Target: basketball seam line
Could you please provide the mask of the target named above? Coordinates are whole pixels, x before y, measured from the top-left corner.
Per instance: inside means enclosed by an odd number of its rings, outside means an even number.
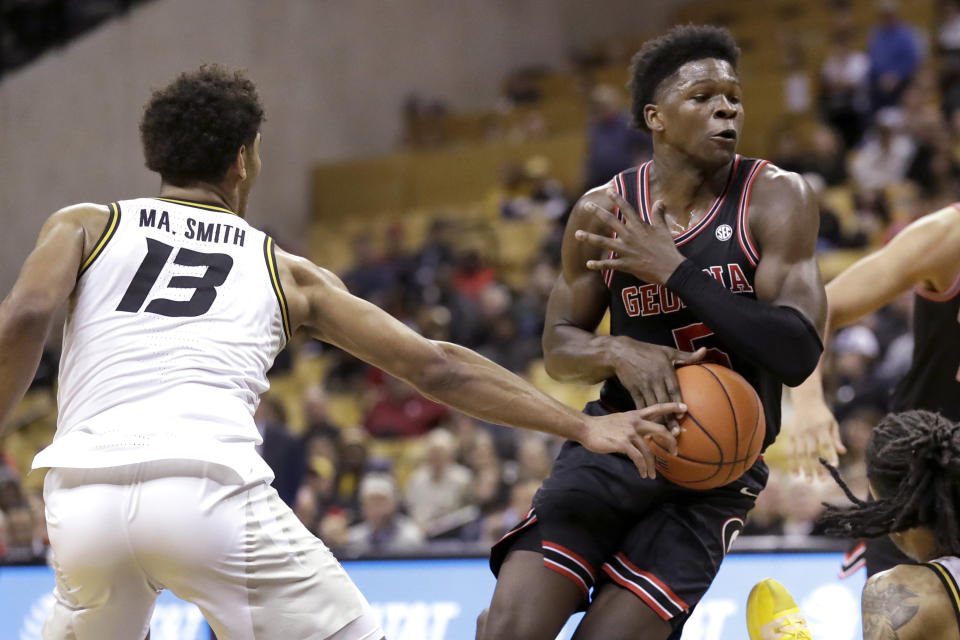
[[[723,383],[715,373],[707,367],[702,364],[698,364],[696,365],[706,370],[716,381],[723,392],[728,404],[733,420],[735,443],[735,455],[739,453],[739,421],[731,399]],[[719,462],[720,466],[727,464],[723,458],[723,452],[721,448],[721,458]],[[727,477],[728,483],[732,481],[729,477],[732,474],[733,470],[732,467]]]

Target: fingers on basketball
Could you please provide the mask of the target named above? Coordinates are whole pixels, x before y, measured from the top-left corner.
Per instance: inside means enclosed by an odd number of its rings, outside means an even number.
[[[680,425],[684,430],[677,439],[678,450],[675,456],[654,441],[651,445],[656,461],[657,471],[674,483],[693,489],[708,489],[729,484],[737,479],[754,464],[763,445],[765,433],[765,421],[762,403],[751,385],[738,374],[722,366],[713,364],[695,364],[677,369],[677,376],[684,401],[688,408]]]

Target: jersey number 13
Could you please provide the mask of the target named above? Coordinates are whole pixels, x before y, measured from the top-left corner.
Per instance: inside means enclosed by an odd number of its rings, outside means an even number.
[[[144,311],[170,317],[196,317],[208,312],[217,296],[216,288],[224,283],[235,262],[230,255],[218,253],[204,253],[180,247],[173,260],[173,264],[192,267],[207,267],[201,276],[173,276],[167,286],[171,288],[192,289],[193,293],[190,299],[180,301],[163,298],[154,298],[147,305]],[[174,247],[147,237],[147,253],[126,290],[116,310],[135,313],[141,310],[153,286],[167,262]]]

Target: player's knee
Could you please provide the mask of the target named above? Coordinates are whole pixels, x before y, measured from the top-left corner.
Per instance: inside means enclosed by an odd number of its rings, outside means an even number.
[[[489,609],[484,609],[477,617],[476,627],[475,640],[483,640],[484,636],[485,623],[488,615]]]
[[[521,607],[511,607],[488,608],[480,617],[482,621],[482,629],[478,618],[478,634],[478,640],[496,640],[509,638],[513,640],[549,640],[553,637],[545,633],[542,626],[527,612],[527,616]]]

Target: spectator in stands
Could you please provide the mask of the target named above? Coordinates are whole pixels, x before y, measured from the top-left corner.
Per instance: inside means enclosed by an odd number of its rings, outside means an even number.
[[[517,323],[510,311],[505,311],[498,314],[490,320],[486,340],[476,349],[481,354],[507,369],[521,375],[525,373],[531,360],[540,354],[539,341],[530,337],[522,338],[518,335]]]
[[[519,298],[513,304],[513,312],[517,318],[518,328],[518,335],[522,337],[533,337],[538,345],[538,358],[540,337],[542,333],[546,306],[552,286],[556,279],[558,270],[551,260],[546,258],[541,254],[530,268],[527,275],[527,279]]]
[[[474,479],[471,489],[471,502],[478,507],[482,516],[487,515],[500,508],[505,504],[510,487],[503,481],[502,468],[498,459],[492,463],[482,467],[475,472]]]
[[[779,509],[782,516],[782,534],[788,538],[808,536],[814,534],[814,521],[822,510],[821,497],[823,488],[817,484],[811,483],[805,479],[794,476],[783,477],[782,495],[786,498],[780,501]]]
[[[415,469],[408,480],[406,495],[406,502],[410,514],[414,521],[431,536],[443,533],[436,530],[435,523],[444,515],[462,508],[468,504],[473,480],[473,475],[468,468],[455,462],[455,457],[457,446],[456,438],[447,429],[439,428],[432,431],[424,438],[426,446],[426,460]]]
[[[393,479],[390,475],[381,473],[371,473],[364,477],[360,487],[362,521],[348,530],[348,549],[354,553],[369,553],[410,551],[421,547],[424,542],[424,535],[418,526],[406,516],[398,512],[396,487]]]
[[[879,5],[879,23],[871,32],[869,42],[871,105],[874,111],[897,104],[902,94],[920,65],[922,53],[921,44],[913,28],[899,17],[899,3],[895,0],[880,0]]]
[[[421,436],[439,424],[448,414],[447,408],[426,398],[402,381],[385,375],[384,382],[379,389],[379,398],[366,416],[363,424],[369,434],[377,438],[396,438]]]
[[[435,284],[437,277],[437,272],[441,265],[453,265],[455,253],[451,241],[453,224],[445,218],[436,218],[430,223],[426,239],[421,247],[411,257],[411,267],[413,274],[412,285],[419,288],[425,288]]]
[[[459,256],[457,267],[453,275],[452,283],[457,292],[468,299],[473,300],[477,299],[485,289],[496,281],[496,271],[486,263],[477,248],[469,248]]]
[[[362,479],[373,465],[369,451],[369,444],[370,436],[361,426],[343,431],[337,466],[335,504],[345,509],[352,521],[359,515],[359,490]],[[383,465],[376,464],[378,468]]]
[[[621,97],[618,91],[609,85],[597,85],[591,93],[591,113],[588,128],[588,143],[585,173],[586,190],[606,183],[618,173],[649,159],[652,154],[652,141],[649,134],[633,127],[629,116],[623,108]]]
[[[820,224],[818,234],[817,251],[826,251],[834,249],[855,248],[861,248],[867,245],[868,239],[867,234],[858,229],[849,230],[844,227],[839,215],[826,199],[826,183],[821,175],[817,173],[804,173],[803,177],[817,195],[820,214]]]
[[[343,275],[343,280],[350,292],[359,297],[375,302],[381,301],[383,295],[395,285],[398,278],[397,267],[376,253],[373,241],[369,235],[359,235],[353,239],[353,267]]]
[[[341,429],[339,425],[335,424],[329,414],[329,405],[326,391],[319,385],[311,385],[303,392],[301,400],[305,427],[304,438],[322,437],[338,443],[341,436]]]
[[[510,174],[505,196],[500,203],[500,210],[502,217],[510,219],[540,219],[557,220],[567,213],[569,201],[564,192],[562,183],[550,174],[550,161],[543,155],[530,157],[523,165],[519,175]]]
[[[799,39],[790,35],[782,45],[783,101],[785,112],[789,114],[804,114],[810,110],[811,98],[810,78],[806,70],[804,50]]]
[[[814,128],[812,136],[811,163],[811,171],[820,175],[828,186],[832,187],[842,185],[847,181],[846,158],[846,152],[836,130],[825,124],[820,124]]]
[[[939,0],[938,5],[940,15],[938,22],[939,26],[936,36],[936,42],[940,53],[939,80],[943,113],[948,117],[955,109],[960,108],[960,0]]]
[[[881,190],[870,190],[860,189],[853,192],[854,211],[858,230],[866,235],[872,242],[878,240],[885,229],[888,229],[891,221],[892,214],[890,201],[885,192]]]
[[[482,539],[487,545],[497,540],[524,518],[531,508],[533,498],[540,485],[539,481],[527,480],[514,485],[510,491],[510,500],[508,505],[503,509],[487,516],[481,521]]]
[[[312,531],[316,530],[318,522],[329,509],[351,507],[352,491],[345,502],[338,494],[338,480],[337,471],[339,460],[339,439],[335,440],[323,435],[313,435],[305,438],[304,443],[305,455],[305,467],[303,480],[298,490],[294,510],[302,522]]]
[[[911,115],[908,121],[909,131],[916,145],[916,149],[907,172],[907,178],[919,186],[924,197],[934,202],[928,209],[933,210],[954,200],[957,187],[955,176],[956,172],[951,150],[949,130],[939,108],[932,103],[923,102],[922,91],[911,86],[904,95],[904,112]]]
[[[835,31],[831,49],[821,68],[820,77],[820,110],[825,121],[840,132],[846,149],[854,148],[859,143],[865,129],[870,110],[870,92],[869,83],[870,61],[866,53],[853,49],[852,34],[849,28],[841,27]]]
[[[803,174],[815,170],[811,156],[804,148],[803,142],[796,128],[788,125],[780,129],[776,134],[776,147],[772,159],[773,163],[785,170]]]
[[[462,273],[459,266],[444,264],[439,266],[436,275],[435,287],[424,293],[428,304],[440,305],[450,312],[450,337],[453,342],[472,348],[479,344],[483,329],[472,295],[468,295],[463,291],[471,291],[473,284],[493,281],[493,273],[470,273],[478,270],[483,271],[483,267],[467,263]],[[469,261],[479,261],[479,255]]]
[[[286,412],[281,402],[270,396],[263,396],[254,417],[255,423],[264,441],[258,448],[260,453],[275,475],[272,485],[277,491],[280,498],[289,506],[293,507],[303,477],[304,467],[304,452],[301,440],[290,433],[287,424]]]
[[[528,434],[524,433],[521,437],[517,458],[517,482],[524,482],[529,480],[541,482],[549,475],[554,456],[550,452],[548,448],[548,439],[537,434]]]
[[[452,315],[448,308],[438,305],[433,306],[423,306],[418,310],[416,318],[416,325],[420,333],[425,337],[432,340],[443,341],[451,341],[451,325]]]
[[[540,344],[539,335],[530,334],[519,336],[516,320],[513,315],[514,307],[512,294],[506,286],[496,283],[486,288],[478,298],[478,312],[482,321],[483,329],[477,351],[486,357],[506,368],[521,375],[525,372],[530,361],[540,353]]]
[[[766,487],[760,493],[748,515],[742,534],[746,536],[755,535],[783,535],[783,516],[781,512],[781,505],[785,498],[783,494],[783,474],[775,468],[771,467]]]
[[[346,511],[334,508],[328,511],[323,517],[318,528],[318,535],[324,542],[329,547],[337,551],[337,555],[348,549],[350,542],[350,530],[349,523]]]
[[[866,495],[865,475],[866,471],[865,455],[866,447],[873,429],[883,416],[883,412],[874,407],[863,407],[850,413],[839,425],[841,436],[847,452],[841,459],[841,468],[844,478],[849,479],[859,477],[863,482],[861,495]]]
[[[854,325],[839,332],[833,342],[834,370],[836,378],[836,393],[835,414],[840,421],[856,410],[866,407],[885,407],[889,388],[875,378],[875,365],[880,354],[880,345],[873,331],[862,325]]]
[[[913,140],[903,132],[904,121],[900,110],[889,107],[877,112],[873,130],[851,163],[851,174],[858,188],[869,190],[880,190],[905,179],[916,150],[916,146]]]
[[[34,515],[30,507],[25,504],[12,508],[6,512],[8,535],[8,551],[4,561],[14,563],[30,563],[42,558],[45,550],[43,542],[37,534],[38,530],[34,521]]]

